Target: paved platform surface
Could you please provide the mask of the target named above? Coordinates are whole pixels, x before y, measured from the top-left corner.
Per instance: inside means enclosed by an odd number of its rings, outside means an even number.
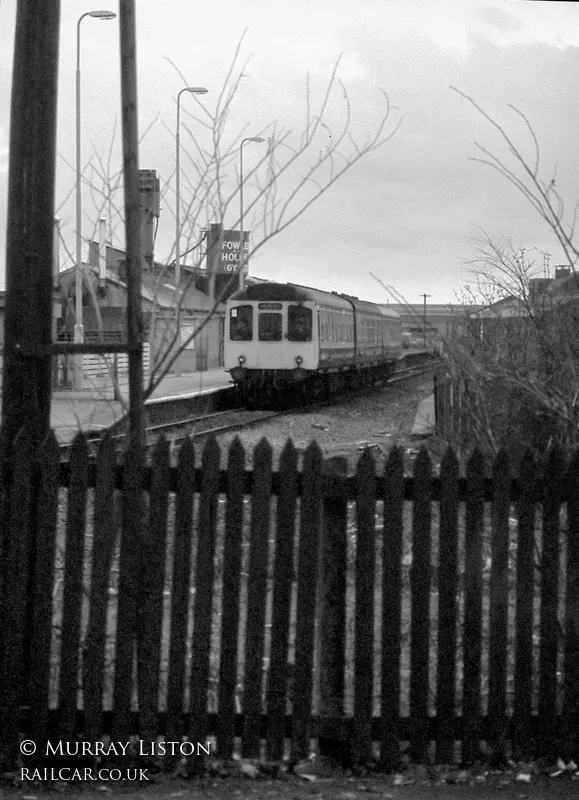
[[[420,402],[413,427],[411,432],[411,436],[417,438],[425,438],[435,433],[435,412],[434,393]]]
[[[90,391],[62,391],[53,393],[51,407],[51,424],[59,441],[69,442],[79,430],[98,430],[108,427],[122,416],[128,404],[128,383],[121,383],[120,390],[124,402],[100,398],[97,393],[92,395]],[[222,369],[190,373],[178,377],[170,375],[165,378],[152,394],[150,400],[184,395],[223,388],[231,385],[230,375]]]

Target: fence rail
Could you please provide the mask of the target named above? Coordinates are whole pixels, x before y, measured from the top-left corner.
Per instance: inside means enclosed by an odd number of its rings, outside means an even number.
[[[225,759],[238,747],[244,757],[303,758],[315,739],[359,764],[377,757],[386,769],[398,766],[402,741],[407,741],[414,761],[476,760],[482,738],[498,751],[528,756],[558,754],[579,744],[579,452],[568,463],[557,449],[540,463],[527,453],[513,478],[506,454],[501,452],[487,475],[481,454],[474,452],[461,478],[455,454],[448,450],[436,477],[425,449],[417,456],[413,477],[404,477],[402,452],[394,447],[381,474],[367,450],[349,477],[341,460],[323,461],[319,448],[312,443],[301,460],[289,441],[274,472],[271,447],[264,441],[254,450],[252,471],[245,470],[245,451],[237,439],[229,449],[226,468],[215,440],[198,453],[187,439],[172,467],[168,443],[161,438],[147,467],[138,452],[129,450],[118,464],[110,438],[104,437],[93,462],[82,434],[75,439],[68,462],[62,464],[53,434],[38,451],[22,433],[0,484],[2,527],[0,613],[0,761],[12,763],[23,730],[31,739],[96,739],[109,732],[116,741],[129,738],[206,741]]]

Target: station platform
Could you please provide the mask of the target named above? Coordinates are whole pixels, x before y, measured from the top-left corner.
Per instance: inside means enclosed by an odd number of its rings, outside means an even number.
[[[411,436],[416,439],[429,437],[435,433],[435,410],[434,393],[421,401],[419,405],[411,433]]]
[[[51,406],[51,425],[59,442],[66,443],[71,441],[79,430],[87,430],[96,431],[107,428],[122,417],[128,405],[128,382],[119,383],[122,402],[103,398],[89,391],[63,391],[53,392]],[[146,402],[148,404],[182,396],[215,391],[232,385],[229,373],[221,368],[215,370],[187,373],[179,376],[169,375],[165,377]]]
[[[93,432],[110,427],[114,422],[121,418],[128,408],[128,384],[121,381],[120,388],[123,402],[102,398],[88,391],[65,391],[53,392],[51,404],[51,425],[59,442],[68,444],[80,430]],[[221,368],[207,371],[186,373],[179,376],[167,375],[145,403],[151,404],[189,395],[214,392],[232,386],[230,374]],[[425,438],[435,433],[434,394],[422,400],[419,405],[411,433],[412,438]]]

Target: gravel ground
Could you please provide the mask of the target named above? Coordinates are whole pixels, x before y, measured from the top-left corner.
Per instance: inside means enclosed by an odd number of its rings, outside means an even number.
[[[335,405],[326,408],[283,416],[239,432],[239,437],[245,447],[249,466],[253,449],[264,436],[273,447],[275,464],[287,440],[291,438],[298,452],[302,453],[313,440],[317,441],[325,457],[344,456],[348,459],[349,471],[353,471],[357,458],[366,446],[371,446],[378,466],[382,466],[392,446],[399,445],[404,449],[406,472],[410,469],[422,442],[411,439],[411,431],[420,401],[432,393],[433,389],[432,375],[426,374],[394,384],[375,389],[367,394],[359,394]],[[237,434],[232,433],[219,437],[219,442],[224,451],[231,443]]]
[[[522,781],[511,771],[486,775],[481,782],[465,771],[453,770],[454,775],[447,775],[447,779],[427,778],[428,769],[420,766],[413,774],[360,778],[338,776],[308,781],[298,777],[277,780],[232,778],[182,780],[159,776],[143,783],[108,782],[95,786],[88,782],[82,785],[59,783],[42,785],[25,783],[16,788],[0,785],[0,796],[22,800],[37,800],[50,794],[76,800],[100,800],[108,795],[126,797],[138,800],[306,800],[492,800],[499,798],[506,800],[546,800],[555,796],[561,800],[570,800],[577,797],[578,782],[569,778],[554,781],[544,776],[530,776],[529,782]]]

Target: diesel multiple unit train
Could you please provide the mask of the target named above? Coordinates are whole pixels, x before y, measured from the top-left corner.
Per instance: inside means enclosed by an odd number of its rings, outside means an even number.
[[[224,347],[224,363],[245,402],[251,405],[267,403],[276,398],[299,396],[309,399],[323,398],[348,388],[367,385],[386,379],[394,370],[401,351],[401,317],[386,306],[363,301],[347,295],[326,292],[294,284],[263,283],[250,286],[231,296],[227,302]]]

